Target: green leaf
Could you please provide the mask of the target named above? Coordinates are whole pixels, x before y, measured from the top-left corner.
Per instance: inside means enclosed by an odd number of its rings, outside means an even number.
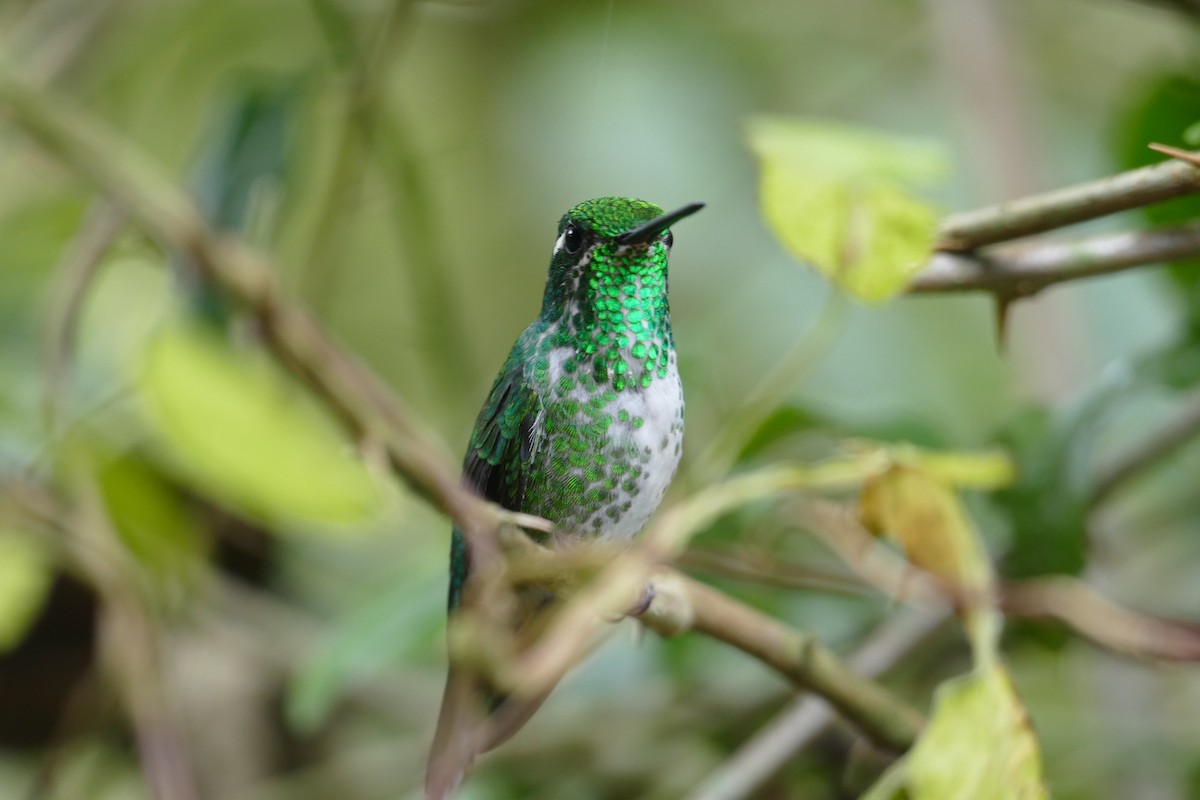
[[[773,445],[798,434],[815,431],[826,432],[837,426],[833,421],[815,409],[798,404],[789,404],[778,408],[768,415],[748,437],[737,459],[740,462],[761,454]]]
[[[260,85],[253,82],[230,87],[221,104],[214,124],[197,159],[192,178],[198,206],[208,223],[222,230],[244,233],[253,230],[255,218],[269,211],[255,206],[267,200],[262,193],[281,191],[287,176],[287,156],[291,137],[290,128],[299,98],[298,85],[277,79]],[[275,232],[270,220],[260,220],[266,227],[261,236],[250,238],[260,242],[269,242]]]
[[[381,499],[374,482],[345,439],[307,396],[261,352],[235,348],[213,330],[193,325],[177,325],[164,330],[146,351],[142,374],[142,398],[149,421],[172,460],[198,486],[224,500],[258,515],[328,524],[361,523],[381,510]]]
[[[955,586],[971,591],[982,591],[989,588],[991,577],[990,565],[981,541],[953,491],[928,473],[910,466],[897,465],[868,481],[863,488],[859,503],[864,524],[875,532],[892,536],[899,542],[910,561]]]
[[[911,465],[949,486],[987,490],[994,490],[1010,485],[1016,478],[1015,466],[1010,456],[1004,451],[936,451],[904,445],[893,447],[892,458],[898,463]]]
[[[941,172],[945,161],[939,148],[929,143],[897,138],[834,124],[760,117],[749,124],[749,145],[761,162],[760,200],[767,223],[788,250],[864,302],[879,303],[900,292],[931,255],[939,212],[907,191],[913,185],[926,183]]]
[[[1128,388],[1124,382],[1109,382],[1095,387],[1077,402],[1053,412],[1042,409],[1027,409],[1019,413],[1001,432],[999,438],[1016,457],[1018,479],[1013,485],[995,494],[992,498],[1007,517],[1013,540],[1003,563],[1006,577],[1021,579],[1050,574],[1080,574],[1086,562],[1088,541],[1086,526],[1096,438],[1103,429],[1106,416]]]
[[[199,212],[214,229],[237,233],[243,239],[267,248],[274,239],[287,186],[289,152],[299,97],[298,84],[276,78],[266,83],[251,81],[229,87],[219,104],[215,119],[192,168],[190,181]],[[215,322],[228,323],[232,310],[228,301],[201,275],[192,268],[186,256],[176,253],[171,262],[194,312]]]
[[[124,544],[140,561],[161,577],[195,578],[206,554],[206,542],[199,527],[183,506],[184,499],[179,492],[143,458],[135,454],[127,453],[102,463],[97,470],[100,488],[109,514]]]
[[[0,530],[0,654],[18,645],[39,613],[48,595],[53,578],[53,560],[48,549],[31,536],[11,530]]]
[[[1200,147],[1200,121],[1196,121],[1183,131],[1182,138],[1185,144],[1194,147]]]
[[[1004,668],[998,665],[990,669],[947,681],[937,691],[933,715],[921,738],[907,756],[890,769],[865,796],[863,800],[882,800],[899,797],[915,800],[1033,800],[1049,797],[1043,783],[1040,752],[1026,713]]]
[[[896,540],[911,563],[937,577],[958,592],[964,620],[977,665],[994,663],[1002,621],[995,606],[992,566],[980,535],[954,491],[934,474],[911,464],[898,463],[864,483],[859,500],[859,510],[864,526],[879,535],[888,535]]]

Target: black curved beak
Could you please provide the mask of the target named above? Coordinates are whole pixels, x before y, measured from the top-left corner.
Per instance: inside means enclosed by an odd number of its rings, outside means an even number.
[[[701,210],[706,205],[701,202],[696,202],[655,218],[633,229],[615,237],[615,241],[622,245],[646,243],[669,228],[676,222]]]

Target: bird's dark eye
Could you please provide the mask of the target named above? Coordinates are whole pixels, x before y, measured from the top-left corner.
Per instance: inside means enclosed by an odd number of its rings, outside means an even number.
[[[571,255],[577,254],[580,250],[583,244],[583,234],[579,227],[573,223],[569,223],[565,229],[563,235],[563,247],[566,252]]]
[[[674,240],[673,234],[669,229],[665,234],[663,238],[663,242],[668,249],[672,248]]]

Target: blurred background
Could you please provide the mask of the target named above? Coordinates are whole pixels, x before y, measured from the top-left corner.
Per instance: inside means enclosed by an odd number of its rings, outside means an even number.
[[[1090,502],[1096,471],[1172,412],[1200,370],[1200,300],[1184,266],[1070,284],[1012,308],[1002,345],[987,297],[906,297],[878,309],[852,304],[782,250],[761,221],[745,121],[760,113],[833,120],[942,143],[953,168],[931,198],[948,211],[965,210],[1151,163],[1148,140],[1184,146],[1184,130],[1200,119],[1200,9],[1185,0],[974,0],[447,2],[352,0],[0,0],[0,57],[26,81],[110,127],[191,193],[211,220],[272,254],[284,286],[366,362],[458,453],[509,345],[537,313],[557,220],[570,205],[602,194],[642,197],[669,209],[699,199],[709,207],[676,229],[670,299],[687,401],[687,444],[676,497],[714,477],[706,449],[781,359],[790,359],[775,403],[733,452],[733,466],[821,454],[850,436],[950,448],[1010,446],[1024,471],[1016,488],[969,502],[1009,576],[1079,573],[1111,597],[1143,611],[1196,620],[1200,609],[1200,448],[1186,449],[1097,506]],[[80,558],[3,523],[0,551],[0,798],[148,798],[136,740],[155,725],[185,754],[199,797],[240,800],[416,797],[443,681],[447,521],[380,475],[323,463],[350,450],[321,413],[298,399],[287,415],[203,414],[230,403],[229,383],[251,375],[265,394],[296,389],[254,359],[213,362],[160,335],[186,308],[227,325],[244,341],[254,335],[192,276],[15,129],[0,124],[0,475],[8,486],[67,497],[68,516],[104,521]],[[483,762],[465,798],[684,798],[789,700],[794,690],[763,666],[698,636],[636,638],[624,622],[518,737]],[[1120,659],[1051,627],[1014,624],[1004,648],[1042,744],[1048,783],[1058,798],[1200,796],[1200,680],[1193,669]],[[885,597],[836,583],[783,588],[721,575],[711,564],[731,553],[843,575],[835,557],[765,509],[734,515],[695,540],[697,573],[846,653],[897,610]],[[845,771],[854,731],[836,724],[751,795],[764,798],[853,796]],[[962,636],[948,626],[908,650],[885,680],[923,708],[936,681],[968,667]],[[1090,226],[1113,230],[1197,216],[1196,203],[1179,202]],[[195,401],[195,416],[182,421],[164,409]]]

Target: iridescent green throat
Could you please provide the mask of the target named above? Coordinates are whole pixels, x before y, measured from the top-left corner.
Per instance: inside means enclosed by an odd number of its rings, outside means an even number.
[[[598,238],[576,260],[560,254],[552,261],[538,327],[551,334],[539,349],[539,356],[558,348],[569,348],[575,352],[563,362],[559,383],[569,384],[586,371],[597,386],[609,386],[616,391],[649,387],[655,378],[666,378],[673,343],[668,304],[668,247],[661,239],[643,244],[621,245],[607,238],[660,215],[662,210],[653,204],[636,201],[622,207],[624,214],[612,215],[610,206],[603,207],[604,216],[593,215],[592,202],[570,210],[559,225],[560,234],[569,222],[584,223]],[[549,360],[538,359],[535,369],[549,369]],[[571,385],[558,388],[569,391]]]

